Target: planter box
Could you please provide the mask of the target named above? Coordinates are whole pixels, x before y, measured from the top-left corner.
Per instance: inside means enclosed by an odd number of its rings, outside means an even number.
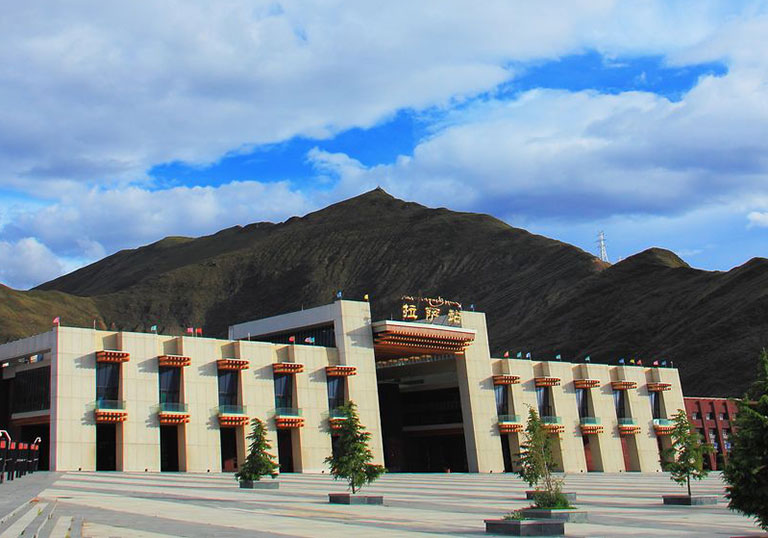
[[[575,503],[578,495],[574,492],[563,492],[562,494],[566,497],[569,502]],[[526,499],[530,500],[534,498],[535,490],[526,490]]]
[[[485,521],[486,529],[486,533],[493,534],[519,536],[557,536],[565,534],[564,526],[565,522],[561,520],[516,520],[490,519]]]
[[[566,522],[579,523],[587,522],[587,512],[573,509],[553,509],[531,508],[527,508],[522,510],[524,517],[532,519],[554,519]]]
[[[245,489],[279,489],[279,482],[274,480],[261,480],[257,481],[246,480],[242,481],[239,481],[239,487]]]
[[[684,495],[663,495],[663,503],[666,505],[683,505],[687,506],[696,505],[716,505],[719,497],[715,495],[696,495],[692,496]]]
[[[329,503],[334,504],[360,504],[383,505],[383,496],[374,496],[344,493],[331,493],[329,496]]]

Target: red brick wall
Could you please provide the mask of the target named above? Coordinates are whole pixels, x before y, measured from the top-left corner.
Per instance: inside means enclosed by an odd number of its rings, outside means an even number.
[[[684,397],[685,405],[689,420],[697,431],[704,431],[704,441],[715,444],[716,451],[706,457],[705,466],[713,470],[721,469],[722,464],[727,458],[729,450],[729,438],[733,431],[732,422],[737,412],[737,407],[735,403],[727,399],[721,398],[706,398]]]

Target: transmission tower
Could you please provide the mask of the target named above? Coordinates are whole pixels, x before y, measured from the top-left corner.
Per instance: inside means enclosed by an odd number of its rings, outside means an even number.
[[[606,248],[606,244],[605,235],[603,231],[599,231],[597,242],[599,247],[599,256],[602,261],[608,263],[609,261]]]

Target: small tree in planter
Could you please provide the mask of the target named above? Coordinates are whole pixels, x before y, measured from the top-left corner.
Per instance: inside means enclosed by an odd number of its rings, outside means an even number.
[[[274,455],[270,453],[271,446],[266,436],[266,426],[264,422],[257,418],[252,419],[252,430],[247,438],[251,441],[248,454],[244,463],[240,469],[234,476],[240,483],[240,488],[256,488],[260,487],[269,488],[276,488],[280,485],[277,482],[269,484],[264,484],[257,486],[262,477],[269,475],[274,479],[277,475],[278,464],[275,462]]]
[[[347,481],[352,492],[351,496],[347,494],[329,494],[330,502],[348,504],[353,503],[380,504],[384,501],[381,496],[353,497],[363,486],[372,483],[387,470],[382,466],[371,463],[374,457],[372,452],[368,446],[371,436],[360,422],[356,405],[351,401],[338,408],[345,418],[339,429],[334,431],[339,435],[337,449],[334,454],[324,460],[330,467],[331,473],[335,480],[342,479]]]
[[[552,453],[552,440],[534,408],[530,408],[521,450],[518,456],[519,469],[516,473],[531,487],[535,487],[534,492],[527,492],[534,500],[534,505],[528,508],[517,510],[508,514],[502,519],[485,519],[486,532],[496,534],[527,535],[564,535],[564,521],[582,522],[586,521],[586,513],[574,510],[567,496],[562,491],[563,481],[551,475],[557,464]]]
[[[732,449],[723,473],[724,480],[728,484],[726,488],[726,496],[729,500],[729,508],[745,515],[755,517],[762,528],[768,531],[768,350],[763,349],[758,360],[758,376],[742,399],[738,401],[739,411],[733,423],[733,433],[731,437]]]
[[[671,434],[672,446],[664,451],[664,460],[662,464],[664,470],[670,472],[672,480],[680,484],[687,484],[687,496],[672,495],[663,496],[664,504],[716,504],[716,496],[704,496],[692,497],[691,490],[691,479],[701,480],[707,476],[708,472],[703,466],[703,455],[712,452],[712,446],[701,442],[700,435],[693,429],[685,411],[680,408],[672,418],[674,428]]]
[[[540,508],[572,508],[567,497],[562,491],[563,480],[556,479],[551,472],[557,467],[552,452],[552,440],[549,434],[544,428],[543,424],[538,414],[533,408],[529,408],[529,413],[519,459],[520,469],[517,474],[531,487],[535,487],[533,494],[536,506]]]

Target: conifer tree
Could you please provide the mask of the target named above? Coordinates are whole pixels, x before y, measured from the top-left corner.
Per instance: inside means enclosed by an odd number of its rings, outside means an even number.
[[[531,487],[537,486],[541,480],[551,480],[551,470],[555,467],[551,449],[551,439],[544,429],[537,412],[531,407],[529,411],[524,437],[519,458],[520,470],[516,473]]]
[[[336,479],[346,479],[354,495],[362,487],[373,482],[387,470],[382,466],[371,463],[374,457],[372,452],[368,446],[371,436],[360,422],[356,405],[351,400],[337,409],[346,417],[337,431],[339,436],[336,452],[324,460],[329,465],[332,476]]]
[[[236,479],[243,481],[258,481],[264,476],[270,475],[274,479],[277,475],[278,464],[275,462],[274,455],[270,453],[271,446],[266,436],[266,427],[263,421],[255,417],[252,421],[252,430],[247,438],[251,441],[248,454],[244,463],[240,469],[235,475]]]
[[[703,466],[703,455],[712,451],[712,445],[702,443],[700,434],[693,429],[685,411],[680,408],[673,417],[674,429],[671,434],[672,446],[664,451],[665,461],[662,462],[663,468],[671,474],[670,478],[674,481],[681,484],[687,484],[688,495],[691,496],[691,488],[690,483],[691,479],[700,480],[706,477],[708,472]]]
[[[531,407],[529,411],[524,438],[518,458],[520,469],[517,474],[532,487],[536,486],[534,497],[536,506],[540,508],[571,508],[570,504],[562,491],[563,481],[555,478],[552,473],[557,465],[552,452],[552,440],[536,411]],[[539,482],[543,485],[543,489],[539,490],[538,486]]]
[[[763,349],[758,360],[758,376],[742,399],[738,401],[739,411],[733,422],[733,432],[731,437],[732,449],[723,473],[724,480],[728,484],[726,488],[726,496],[729,500],[729,508],[749,516],[755,517],[762,528],[768,531],[768,350]]]

